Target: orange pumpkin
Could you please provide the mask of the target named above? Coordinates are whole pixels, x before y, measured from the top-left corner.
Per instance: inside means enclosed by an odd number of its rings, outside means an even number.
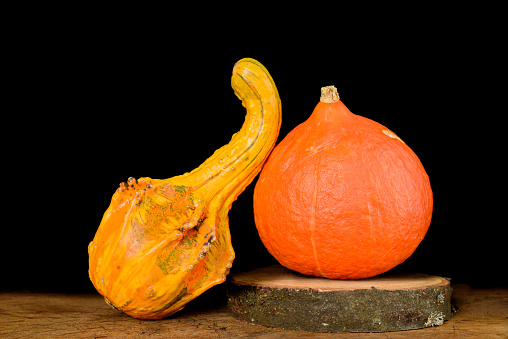
[[[309,119],[295,128],[273,150],[260,175],[254,191],[254,207],[255,221],[261,240],[270,253],[284,266],[304,274],[337,279],[356,279],[372,277],[387,271],[406,260],[415,250],[425,236],[431,221],[433,198],[429,179],[421,162],[411,149],[393,132],[379,123],[351,113],[340,100],[335,88],[331,86],[322,89],[322,97]]]
[[[280,99],[274,83],[268,71],[254,59],[242,59],[235,64],[232,77],[232,87],[247,110],[245,122],[240,131],[234,135],[229,143],[218,150],[195,170],[169,179],[131,178],[115,192],[93,240],[89,246],[89,273],[92,283],[109,304],[133,317],[145,319],[158,319],[166,317],[180,310],[190,301],[211,287],[224,281],[232,265],[234,253],[231,243],[228,221],[228,213],[234,201],[260,171],[277,138],[281,121]]]

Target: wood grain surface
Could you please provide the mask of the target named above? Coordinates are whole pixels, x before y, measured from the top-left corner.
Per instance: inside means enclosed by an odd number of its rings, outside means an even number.
[[[232,275],[230,278],[236,283],[250,285],[260,285],[268,287],[281,288],[290,288],[299,289],[303,288],[324,291],[328,291],[370,289],[373,287],[380,290],[404,290],[419,289],[437,286],[441,286],[450,284],[447,280],[441,277],[424,274],[415,273],[409,274],[385,274],[376,276],[372,278],[355,280],[338,280],[307,276],[298,273],[285,268],[278,264]]]
[[[192,302],[182,311],[167,319],[156,321],[146,321],[135,319],[109,307],[99,294],[73,294],[18,292],[8,292],[0,293],[0,338],[261,338],[442,338],[508,338],[508,289],[501,288],[489,289],[473,289],[466,285],[453,285],[453,297],[452,302],[458,310],[450,320],[439,326],[416,330],[381,333],[317,333],[274,329],[248,323],[234,318],[227,313],[225,294],[215,292],[224,288],[218,286]]]

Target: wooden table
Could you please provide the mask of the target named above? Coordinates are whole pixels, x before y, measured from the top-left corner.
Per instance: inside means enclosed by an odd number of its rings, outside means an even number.
[[[227,313],[225,294],[215,292],[215,297],[206,294],[191,302],[184,310],[165,320],[153,321],[137,320],[109,307],[98,294],[69,294],[24,292],[0,293],[0,338],[187,338],[336,338],[491,338],[508,338],[508,289],[503,288],[485,289],[473,289],[466,285],[453,285],[453,297],[452,302],[458,310],[451,319],[440,326],[410,331],[378,333],[318,333],[280,330],[251,324],[235,319]],[[214,288],[221,292],[223,287],[218,286]]]

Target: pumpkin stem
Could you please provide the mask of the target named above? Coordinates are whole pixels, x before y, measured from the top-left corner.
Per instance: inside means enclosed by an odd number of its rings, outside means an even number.
[[[324,103],[334,103],[340,100],[339,95],[335,86],[331,85],[333,86],[329,86],[323,87],[321,89],[321,96],[320,101]]]

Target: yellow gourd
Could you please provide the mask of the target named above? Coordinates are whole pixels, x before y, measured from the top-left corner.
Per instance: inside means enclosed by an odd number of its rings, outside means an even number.
[[[240,131],[234,135],[229,143],[218,150],[195,170],[176,177],[162,180],[145,177],[138,180],[130,177],[126,184],[122,183],[115,193],[93,240],[88,247],[89,257],[89,276],[96,289],[110,305],[134,317],[144,319],[160,319],[181,310],[187,303],[214,285],[224,282],[234,259],[234,253],[231,243],[228,220],[228,213],[233,203],[259,172],[277,140],[281,122],[281,103],[275,84],[265,67],[254,59],[242,59],[235,64],[232,77],[232,87],[247,111],[246,119]]]

